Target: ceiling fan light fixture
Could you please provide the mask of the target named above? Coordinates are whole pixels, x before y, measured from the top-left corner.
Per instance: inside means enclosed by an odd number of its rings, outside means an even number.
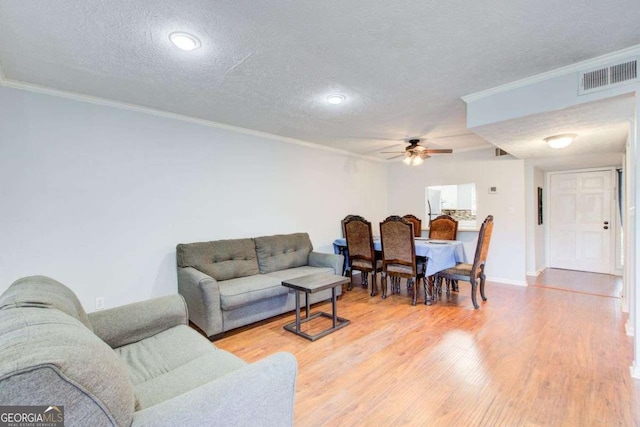
[[[424,161],[422,157],[420,156],[415,156],[413,162],[412,166],[417,166],[421,165]]]
[[[551,148],[558,149],[564,148],[570,145],[577,135],[575,134],[559,134],[561,135],[556,135],[545,138],[544,139]]]
[[[342,94],[332,94],[328,96],[327,95],[326,100],[329,104],[338,105],[346,101],[346,96]]]
[[[406,156],[404,160],[402,161],[407,165],[411,165],[412,163],[412,156]]]
[[[182,50],[187,51],[191,51],[197,49],[202,46],[200,40],[196,37],[190,34],[182,32],[174,32],[169,35],[170,41],[177,47]]]

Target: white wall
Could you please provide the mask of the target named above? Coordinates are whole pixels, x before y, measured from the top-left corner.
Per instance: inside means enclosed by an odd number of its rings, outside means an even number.
[[[495,223],[486,273],[491,280],[521,285],[525,285],[525,176],[524,161],[515,159],[495,158],[491,149],[431,157],[423,165],[416,167],[409,167],[400,162],[389,165],[388,181],[390,214],[402,215],[411,213],[426,219],[425,206],[425,187],[437,185],[476,183],[478,216],[479,222],[490,214],[494,215]],[[473,259],[478,233],[459,233],[459,238],[466,241],[465,248],[468,258]],[[498,194],[489,194],[488,189],[493,186],[497,187]]]
[[[525,160],[526,212],[526,227],[527,231],[526,244],[526,270],[528,276],[535,276],[546,266],[545,245],[545,228],[544,224],[548,219],[548,211],[547,192],[545,188],[545,173]],[[538,188],[543,188],[543,224],[538,224]]]
[[[221,129],[120,109],[7,88],[0,89],[0,293],[18,277],[36,274],[48,275],[66,284],[74,290],[87,310],[93,312],[96,297],[103,296],[108,307],[177,292],[175,258],[176,243],[307,231],[317,251],[332,252],[331,241],[340,234],[340,221],[347,213],[358,213],[378,223],[387,213],[387,165],[331,152]]]

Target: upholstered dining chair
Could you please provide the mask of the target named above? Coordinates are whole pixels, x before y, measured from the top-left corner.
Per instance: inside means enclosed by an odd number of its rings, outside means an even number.
[[[422,220],[413,215],[409,214],[408,214],[401,217],[405,220],[413,224],[414,232],[414,236],[417,237],[421,237],[421,230],[422,232],[421,225]]]
[[[374,249],[371,223],[360,216],[354,215],[344,221],[345,237],[346,237],[349,265],[351,272],[351,280],[348,286],[348,290],[353,289],[353,271],[356,270],[362,272],[362,288],[368,288],[368,273],[372,273],[371,296],[375,296],[377,293],[376,272],[382,271],[382,261],[376,258],[376,253]]]
[[[350,214],[346,216],[345,217],[342,221],[341,219],[342,235],[342,237],[346,238],[345,225],[346,221],[347,221],[353,217],[358,216],[356,215]]]
[[[429,228],[429,239],[446,240],[456,240],[457,236],[458,225],[458,221],[448,215],[440,215],[431,221]]]
[[[424,283],[426,264],[425,260],[416,260],[413,224],[398,216],[390,216],[383,221],[380,225],[382,252],[382,297],[384,300],[387,296],[387,276],[391,277],[392,294],[400,293],[400,282],[401,278],[406,278],[408,283],[408,287],[411,287],[413,295],[411,304],[415,306],[417,298],[417,284],[421,278]],[[427,291],[425,282],[425,292]]]
[[[484,221],[480,229],[473,264],[463,263],[459,263],[454,267],[441,271],[437,273],[437,280],[439,283],[442,279],[459,280],[468,281],[471,285],[471,296],[473,305],[475,309],[479,308],[476,295],[479,280],[480,293],[483,301],[487,300],[485,293],[485,283],[486,277],[484,271],[493,229],[493,216],[489,215]],[[447,283],[447,294],[451,293]]]
[[[457,238],[458,221],[448,215],[441,215],[430,221],[429,232],[429,238],[439,240],[456,240]],[[441,285],[441,281],[437,281],[437,290],[433,285],[435,282],[435,278],[431,275],[428,279],[430,285],[436,293],[441,294],[442,290]],[[452,281],[447,279],[446,287],[452,286],[456,292],[458,289],[457,281]]]

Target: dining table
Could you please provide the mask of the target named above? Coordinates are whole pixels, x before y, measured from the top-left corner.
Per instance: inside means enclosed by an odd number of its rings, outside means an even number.
[[[467,258],[462,241],[454,240],[439,240],[420,237],[414,238],[416,257],[426,260],[426,269],[425,276],[429,277],[443,270],[453,267],[458,263],[467,263]],[[333,243],[335,253],[345,255],[345,260],[343,274],[348,271],[348,255],[346,238],[336,238]],[[373,236],[374,251],[382,251],[382,243],[378,236]],[[426,295],[427,304],[431,299],[431,295]]]

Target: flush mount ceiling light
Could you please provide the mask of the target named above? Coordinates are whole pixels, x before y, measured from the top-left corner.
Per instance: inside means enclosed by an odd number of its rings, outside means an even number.
[[[332,94],[326,97],[326,101],[331,104],[336,105],[343,103],[346,99],[346,96],[342,94]]]
[[[557,149],[564,148],[570,145],[577,135],[575,134],[562,134],[548,137],[544,139],[551,148]]]
[[[170,41],[176,46],[181,49],[187,51],[191,51],[196,49],[201,46],[200,40],[196,37],[190,34],[182,32],[174,32],[169,35]]]

